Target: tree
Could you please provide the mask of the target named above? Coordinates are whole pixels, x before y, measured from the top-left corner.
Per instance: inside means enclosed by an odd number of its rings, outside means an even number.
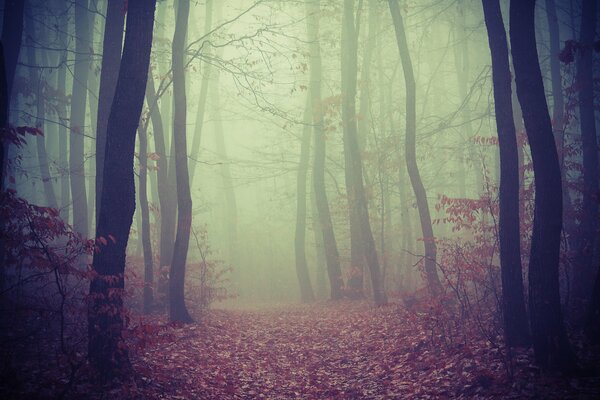
[[[84,132],[87,95],[87,86],[90,67],[90,30],[88,14],[88,0],[77,0],[74,7],[75,13],[75,59],[73,85],[71,101],[70,132],[69,141],[70,147],[69,160],[71,191],[73,210],[73,229],[84,237],[88,237],[88,209],[85,182]]]
[[[185,272],[192,218],[192,204],[187,159],[186,126],[186,104],[184,58],[185,37],[187,32],[189,11],[189,0],[179,0],[177,4],[175,29],[172,46],[173,94],[174,99],[173,106],[173,144],[175,151],[177,198],[178,211],[176,235],[169,278],[169,316],[172,321],[191,322],[191,318],[185,304],[184,292]]]
[[[44,37],[43,31],[40,35],[36,35],[36,29],[31,13],[31,6],[28,10],[29,17],[27,23],[27,29],[31,42],[27,47],[27,58],[30,65],[29,70],[29,80],[34,91],[36,114],[35,127],[45,133],[46,105],[46,100],[43,89],[44,83],[44,69],[33,67],[38,65],[34,43]],[[40,173],[47,205],[53,208],[58,208],[58,205],[54,190],[50,172],[48,156],[46,149],[46,139],[44,135],[36,135],[36,146],[39,164]],[[40,49],[41,59],[41,65],[46,66],[48,63],[46,51]],[[44,27],[38,27],[39,32]]]
[[[575,285],[575,296],[582,299],[588,299],[594,279],[594,269],[592,264],[598,221],[598,205],[600,192],[599,181],[598,141],[597,137],[594,104],[594,70],[593,55],[597,16],[597,0],[583,0],[582,7],[581,33],[579,44],[576,80],[578,89],[580,130],[581,134],[583,163],[583,196],[581,222],[579,228],[579,236],[574,275]]]
[[[139,181],[139,197],[141,216],[141,233],[144,264],[144,278],[143,301],[143,306],[144,312],[149,313],[151,309],[153,301],[153,283],[154,279],[153,272],[153,259],[152,244],[150,234],[150,218],[148,200],[147,182],[148,172],[148,143],[146,127],[147,123],[141,123],[138,129],[139,141],[139,158],[140,162]]]
[[[310,74],[310,85],[309,92],[311,99],[312,118],[314,134],[314,149],[313,182],[315,195],[315,199],[320,230],[322,235],[330,287],[330,299],[340,299],[342,295],[343,282],[338,251],[329,208],[325,183],[326,142],[323,118],[323,107],[321,93],[321,57],[319,39],[319,24],[320,0],[308,0],[306,4],[308,37],[310,58],[309,66]]]
[[[517,144],[511,97],[511,77],[506,36],[499,0],[482,0],[484,14],[492,61],[492,75],[494,90],[494,103],[500,155],[500,180],[499,199],[500,205],[499,228],[500,255],[502,286],[502,310],[506,343],[510,346],[527,345],[529,341],[528,324],[523,289],[520,242],[519,201],[519,169]]]
[[[510,0],[510,41],[516,81],[517,93],[531,150],[535,180],[535,193],[534,216],[529,265],[529,309],[533,343],[536,362],[543,367],[570,370],[575,367],[575,358],[567,338],[560,302],[558,269],[559,265],[560,239],[562,224],[562,192],[560,167],[550,119],[548,111],[536,45],[534,18],[535,0]]]
[[[1,91],[0,106],[0,128],[7,129],[9,121],[9,106],[11,99],[13,84],[21,45],[23,29],[24,1],[20,0],[7,0],[4,5],[1,44],[3,70],[0,79],[2,79],[0,87]],[[4,188],[4,183],[6,168],[6,161],[7,151],[4,135],[0,139],[0,193]]]
[[[104,33],[102,59],[100,79],[98,99],[98,106],[96,132],[96,188],[95,192],[96,196],[96,224],[99,216],[99,209],[103,180],[103,174],[102,174],[104,158],[106,138],[106,127],[118,76],[121,57],[124,22],[124,14],[123,12],[125,3],[121,0],[107,2],[106,19]]]
[[[211,72],[212,68],[212,64],[208,62],[203,64],[203,73],[198,104],[193,138],[192,142],[191,153],[194,158],[198,155],[200,148],[205,113]],[[205,34],[209,33],[212,27],[213,4],[213,0],[206,0],[204,27]],[[193,183],[196,171],[198,167],[198,162],[193,162],[190,173],[190,183]],[[207,49],[206,51],[211,51]]]
[[[311,128],[310,121],[311,117],[310,110],[310,93],[307,97],[307,103],[305,108],[303,122],[304,122],[301,142],[300,159],[297,174],[297,189],[296,194],[297,198],[295,238],[294,242],[296,273],[298,278],[302,302],[309,302],[314,300],[314,294],[311,283],[307,265],[305,249],[306,225],[307,214],[306,209],[306,183],[309,165],[310,151],[310,138]]]
[[[343,121],[345,150],[348,154],[345,167],[349,172],[351,182],[350,207],[355,212],[360,231],[360,238],[364,251],[364,255],[368,265],[373,289],[374,300],[377,305],[381,305],[387,302],[384,290],[380,267],[369,219],[367,200],[363,180],[363,171],[358,139],[356,108],[355,102],[356,98],[357,70],[357,34],[354,19],[353,0],[345,0],[344,5],[342,50],[342,117]]]
[[[124,325],[122,291],[124,287],[125,251],[135,208],[135,194],[133,165],[135,146],[135,138],[144,99],[152,41],[152,35],[156,0],[128,0],[127,27],[115,93],[109,115],[107,127],[106,155],[102,173],[104,182],[111,182],[111,185],[103,185],[101,196],[100,211],[96,233],[98,248],[93,257],[93,268],[95,275],[90,285],[90,303],[88,311],[88,328],[89,332],[88,355],[91,364],[103,379],[110,379],[129,368],[129,358],[121,333]]]
[[[429,289],[432,294],[438,294],[441,286],[437,272],[436,259],[437,251],[432,226],[430,213],[425,190],[419,171],[416,159],[416,85],[402,17],[397,0],[389,0],[389,6],[395,30],[397,43],[399,51],[404,74],[406,89],[406,123],[405,156],[409,178],[415,194],[419,214],[425,249],[424,266]]]

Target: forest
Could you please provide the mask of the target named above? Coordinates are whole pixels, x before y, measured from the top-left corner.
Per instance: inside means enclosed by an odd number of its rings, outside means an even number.
[[[595,0],[0,0],[0,399],[600,399],[600,3]]]

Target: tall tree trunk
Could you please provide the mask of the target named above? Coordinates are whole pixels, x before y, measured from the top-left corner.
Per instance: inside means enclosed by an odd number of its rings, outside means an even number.
[[[425,250],[424,267],[429,289],[433,295],[439,293],[441,284],[437,273],[436,258],[437,251],[425,189],[422,182],[416,160],[416,86],[402,18],[397,0],[388,0],[396,35],[397,42],[404,74],[406,89],[406,124],[405,155],[408,174],[416,199],[420,220]]]
[[[211,90],[214,99],[212,112],[214,120],[214,131],[216,143],[216,151],[221,161],[220,172],[222,179],[225,198],[225,213],[224,217],[226,224],[227,234],[228,260],[234,269],[234,277],[236,285],[240,288],[241,280],[241,273],[239,252],[238,231],[237,202],[225,143],[225,132],[223,128],[219,90],[219,71],[216,71],[216,75],[213,81]]]
[[[577,253],[574,275],[575,285],[575,296],[585,302],[589,299],[594,279],[594,269],[592,264],[594,249],[594,243],[597,235],[599,190],[598,159],[598,139],[596,135],[594,100],[594,76],[593,55],[597,16],[597,0],[582,0],[582,12],[580,44],[577,66],[577,80],[579,107],[579,114],[583,161],[583,195],[582,210]]]
[[[311,99],[312,119],[313,123],[315,148],[313,172],[313,181],[317,211],[321,233],[323,238],[328,275],[330,283],[330,296],[333,300],[342,298],[343,281],[337,246],[326,192],[325,179],[326,143],[323,118],[323,107],[321,93],[321,78],[322,72],[319,37],[320,0],[308,0],[306,4],[307,20],[307,27],[310,57],[309,67],[310,73],[310,86],[309,91]]]
[[[310,113],[310,93],[307,97],[303,120],[303,132],[301,142],[300,159],[297,174],[297,188],[296,193],[297,197],[296,220],[295,237],[294,244],[295,254],[296,272],[299,283],[302,302],[310,302],[314,300],[314,294],[309,276],[305,252],[306,248],[305,244],[306,228],[306,182],[308,173],[310,153],[311,116]]]
[[[476,177],[474,195],[477,199],[483,190],[482,174],[477,170],[476,162],[480,161],[477,156],[475,149],[475,144],[471,142],[473,135],[473,129],[472,125],[468,99],[470,66],[468,39],[466,29],[466,20],[464,0],[458,0],[456,4],[458,13],[457,23],[454,24],[455,39],[458,43],[454,47],[454,57],[457,76],[457,82],[460,99],[463,109],[460,111],[461,123],[464,127],[464,134],[461,138],[461,146],[468,147],[459,149],[460,158],[458,175],[460,180],[459,185],[459,197],[464,198],[469,196],[467,189],[467,176],[469,175],[468,158],[473,166],[472,170]]]
[[[199,158],[199,154],[206,107],[206,102],[208,93],[210,78],[212,67],[212,63],[204,63],[202,69],[204,73],[203,73],[198,104],[191,150],[191,155],[193,159],[190,174],[190,185],[193,184],[196,171],[198,167],[198,162],[194,161]],[[212,26],[213,0],[206,0],[206,6],[204,28],[205,34],[211,31]],[[206,51],[210,51],[208,48]]]
[[[85,162],[84,151],[85,115],[87,96],[87,86],[90,63],[90,31],[88,13],[88,0],[76,0],[75,5],[75,58],[73,88],[71,100],[70,134],[69,139],[70,146],[69,159],[71,191],[73,204],[73,229],[84,237],[88,237],[88,222],[87,199],[85,183]]]
[[[2,47],[4,66],[4,71],[2,78],[3,92],[1,102],[2,109],[0,119],[1,128],[5,129],[8,125],[9,121],[8,112],[12,94],[12,89],[22,40],[24,7],[25,1],[21,0],[5,0],[4,7],[1,42]],[[4,190],[4,182],[6,169],[8,146],[4,141],[4,137],[0,137],[0,192]]]
[[[507,345],[512,346],[526,345],[530,342],[523,287],[520,241],[519,204],[519,177],[517,144],[511,97],[511,76],[506,35],[499,0],[482,0],[492,62],[494,98],[500,157],[500,188],[499,197],[500,205],[499,228],[500,254],[502,285],[502,307],[505,337]]]
[[[121,57],[124,22],[124,0],[112,0],[107,2],[106,19],[104,32],[102,60],[98,99],[98,113],[96,128],[96,222],[97,223],[99,215],[99,208],[103,182],[103,165],[105,153],[106,136],[107,134],[106,130],[110,108],[113,99],[118,76]]]
[[[566,235],[567,241],[567,245],[570,247],[574,241],[575,232],[576,228],[573,207],[568,187],[567,174],[567,170],[564,165],[565,157],[564,151],[565,143],[565,131],[566,127],[565,123],[564,114],[565,108],[559,57],[560,50],[560,32],[555,0],[546,0],[546,13],[548,21],[550,44],[550,62],[553,106],[552,107],[552,122],[555,142],[557,146],[557,150],[561,167],[561,176],[563,191],[563,229]]]
[[[153,77],[149,73],[146,91],[146,97],[153,128],[153,134],[155,150],[158,156],[157,165],[157,180],[161,222],[160,225],[160,253],[159,262],[161,268],[170,265],[172,258],[174,240],[176,205],[176,200],[170,188],[169,179],[171,177],[169,173],[172,166],[167,156],[165,141],[165,132],[161,110],[159,106]]]
[[[27,45],[27,58],[30,65],[29,69],[29,79],[30,83],[35,90],[35,102],[36,114],[35,127],[45,133],[45,100],[43,88],[44,79],[43,74],[44,68],[34,68],[38,65],[36,57],[36,51],[34,47],[34,43],[40,40],[44,35],[36,35],[36,29],[33,19],[30,17],[27,22],[27,30],[33,42]],[[39,135],[35,138],[40,173],[46,201],[45,204],[53,208],[57,208],[58,206],[52,182],[46,148],[46,141],[44,135]],[[42,55],[41,65],[44,66],[48,65],[47,56],[44,49],[38,50]],[[28,7],[28,14],[31,14],[31,7]]]
[[[315,196],[314,190],[313,190],[310,197],[311,205],[311,221],[314,238],[315,254],[315,275],[316,297],[322,299],[327,296],[326,279],[326,261],[322,231],[320,228]]]
[[[532,156],[535,181],[535,205],[529,267],[529,301],[530,321],[536,362],[541,366],[565,370],[573,369],[575,362],[575,358],[569,344],[564,325],[560,301],[558,274],[561,230],[562,226],[562,190],[560,176],[560,167],[547,106],[536,45],[534,18],[535,0],[510,0],[510,40],[517,87],[517,94],[521,107]]]
[[[58,33],[58,42],[61,48],[59,57],[60,61],[57,79],[57,91],[62,96],[57,107],[57,116],[59,121],[58,128],[58,152],[59,150],[58,162],[60,174],[60,206],[62,219],[67,222],[69,221],[70,197],[70,178],[68,160],[68,135],[67,128],[68,124],[67,113],[67,100],[66,83],[67,61],[67,54],[68,46],[66,29],[61,29]],[[60,11],[59,26],[68,26],[68,12],[65,2],[58,2],[61,6]]]
[[[342,46],[342,117],[344,132],[345,151],[350,155],[346,157],[346,170],[350,169],[351,191],[349,200],[351,210],[353,207],[360,230],[360,241],[364,247],[364,254],[369,268],[375,304],[380,305],[388,302],[385,295],[379,262],[375,244],[370,224],[366,195],[364,188],[361,156],[359,150],[355,103],[356,97],[357,71],[357,34],[354,19],[354,0],[344,0],[344,7]]]
[[[151,49],[155,6],[156,0],[128,0],[127,26],[118,78],[107,126],[105,161],[103,167],[103,182],[111,182],[111,185],[103,185],[96,237],[103,239],[98,241],[99,251],[94,253],[93,268],[96,274],[90,285],[90,302],[88,310],[88,328],[89,332],[88,355],[91,364],[103,380],[109,380],[130,368],[129,357],[121,334],[124,324],[122,291],[124,287],[124,273],[127,242],[135,208],[135,191],[133,166],[135,146],[135,138],[143,103]]]
[[[172,46],[173,94],[174,99],[173,143],[175,151],[177,198],[178,210],[176,235],[170,272],[169,283],[169,315],[171,320],[187,323],[193,321],[185,305],[184,291],[185,272],[192,218],[192,201],[190,191],[190,183],[188,171],[186,133],[186,106],[184,56],[185,37],[187,32],[189,11],[189,0],[178,0],[176,15],[176,23]]]
[[[152,245],[150,233],[150,220],[148,200],[147,182],[148,172],[148,155],[147,150],[148,144],[146,128],[147,124],[141,124],[138,130],[139,136],[139,158],[140,162],[139,181],[139,196],[141,216],[141,233],[144,263],[144,278],[143,301],[143,308],[145,313],[149,313],[152,307],[153,299],[153,260]]]

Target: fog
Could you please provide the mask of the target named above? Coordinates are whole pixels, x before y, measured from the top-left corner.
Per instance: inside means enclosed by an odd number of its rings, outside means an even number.
[[[462,321],[492,341],[505,340],[508,347],[532,342],[537,366],[553,364],[541,337],[561,337],[568,346],[561,309],[569,325],[597,329],[598,305],[598,173],[597,8],[592,0],[526,2],[457,0],[448,1],[310,0],[176,0],[140,1],[95,0],[3,1],[2,35],[6,75],[2,187],[4,206],[2,295],[17,302],[43,292],[56,302],[56,293],[46,293],[55,273],[61,316],[67,303],[88,311],[89,362],[110,378],[121,361],[105,358],[122,340],[120,331],[131,323],[121,312],[185,323],[211,321],[216,310],[283,307],[350,307],[397,305],[419,315],[440,308],[439,321]],[[120,327],[115,342],[97,341],[110,324]],[[119,309],[108,323],[99,311],[109,304]],[[557,344],[557,359],[574,366]],[[39,267],[48,281],[33,284]],[[439,337],[452,337],[452,327]]]

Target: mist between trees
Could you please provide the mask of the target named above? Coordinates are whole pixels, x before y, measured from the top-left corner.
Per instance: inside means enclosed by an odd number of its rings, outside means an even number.
[[[300,310],[310,319],[331,308],[356,319],[369,304],[372,319],[386,312],[400,324],[421,324],[408,332],[428,333],[431,348],[492,346],[499,368],[482,381],[457,383],[448,392],[424,391],[420,395],[468,396],[479,386],[493,395],[542,396],[576,396],[556,381],[546,390],[527,392],[525,366],[572,375],[594,375],[600,331],[598,117],[598,6],[596,0],[454,0],[450,1],[310,0],[159,0],[5,0],[3,4],[0,117],[1,134],[1,341],[6,385],[0,393],[72,397],[106,382],[127,382],[121,396],[151,396],[161,392],[154,386],[126,386],[150,363],[139,359],[145,348],[161,347],[185,327],[211,326],[215,318],[248,318],[246,308]],[[335,392],[272,389],[258,383],[254,395],[315,398],[333,396]],[[214,398],[253,396],[248,387],[237,384],[186,395]],[[340,398],[384,398],[414,394],[394,391],[355,392],[337,388]],[[53,389],[39,391],[49,381]]]

